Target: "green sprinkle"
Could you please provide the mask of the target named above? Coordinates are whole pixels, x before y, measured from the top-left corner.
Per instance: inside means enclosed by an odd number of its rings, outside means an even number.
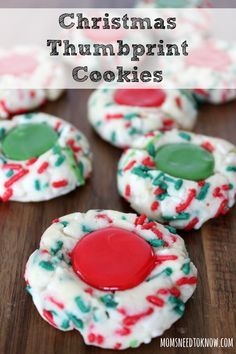
[[[172,215],[166,216],[168,215],[164,216],[163,217],[166,221],[181,220],[188,220],[190,218],[190,214],[188,213],[179,213],[179,214],[171,216]]]
[[[132,340],[129,344],[131,348],[135,348],[139,345],[139,341],[137,340]]]
[[[88,226],[84,225],[82,225],[82,231],[85,233],[90,233],[94,230]]]
[[[236,166],[228,166],[226,169],[226,171],[232,172],[236,172]]]
[[[115,143],[116,141],[116,132],[113,131],[111,135],[111,139],[112,143]]]
[[[161,194],[156,196],[155,199],[157,199],[159,201],[163,201],[168,195],[168,193],[163,193]]]
[[[51,262],[47,261],[40,261],[39,264],[39,266],[48,271],[52,271],[54,270],[54,266]]]
[[[67,221],[60,221],[60,225],[61,223],[64,227],[68,226],[69,222]]]
[[[149,170],[148,168],[144,166],[139,166],[141,167],[135,167],[130,171],[134,174],[140,176],[138,177],[147,178],[151,178],[151,177],[148,172]]]
[[[114,299],[114,295],[112,294],[108,294],[106,295],[105,295],[101,297],[100,296],[100,300],[104,303],[106,307],[111,308],[116,308],[118,304]]]
[[[185,132],[180,131],[178,135],[185,140],[190,141],[191,139],[191,135],[190,135]]]
[[[168,188],[167,182],[166,184],[165,182],[160,180],[159,178],[155,178],[153,181],[153,185],[155,186],[159,186],[161,189],[165,190],[169,189]]]
[[[176,306],[172,309],[181,316],[183,315],[185,309],[185,305],[183,304],[180,306]]]
[[[41,188],[40,182],[38,179],[34,181],[34,185],[36,190],[39,191]]]
[[[201,189],[197,197],[195,198],[198,200],[204,200],[208,192],[210,185],[210,183],[205,183],[203,187]]]
[[[132,120],[133,118],[137,118],[138,114],[136,113],[128,113],[130,114],[126,114],[124,117],[125,120]]]
[[[69,322],[69,320],[63,320],[62,325],[61,323],[61,328],[66,329],[68,329],[70,325]]]
[[[3,139],[5,135],[5,129],[4,128],[0,128],[0,139]]]
[[[97,127],[98,127],[102,125],[102,121],[97,121],[95,125]]]
[[[28,293],[31,294],[31,286],[29,285],[27,285],[26,288],[25,288]]]
[[[190,271],[190,262],[186,262],[188,263],[184,263],[181,269],[184,274],[188,275]]]
[[[163,270],[163,274],[164,273],[168,276],[170,276],[173,272],[172,268],[168,267],[167,268]]]
[[[24,114],[24,119],[32,119],[34,115],[34,113],[26,113],[28,114]]]
[[[54,256],[60,249],[61,251],[61,249],[63,246],[63,242],[61,241],[57,241],[56,243],[56,247],[55,248],[51,248],[51,252]]]
[[[172,178],[168,176],[164,176],[164,180],[167,182],[175,183],[176,182],[175,179]]]
[[[53,153],[56,154],[60,154],[61,152],[61,150],[60,146],[56,145],[53,147]]]
[[[177,230],[173,227],[168,225],[163,226],[168,230],[170,231],[168,232],[171,232],[173,234],[177,234]]]
[[[82,320],[78,318],[74,315],[70,313],[71,314],[68,314],[69,319],[71,320],[78,329],[83,329],[84,327],[83,321]]]
[[[174,296],[170,296],[168,299],[169,302],[175,305],[173,309],[176,312],[180,315],[182,315],[183,314],[185,309],[185,305],[183,301],[180,299]]]
[[[147,145],[147,150],[150,156],[155,157],[156,152],[154,144],[151,142]]]
[[[175,183],[175,189],[178,190],[182,187],[183,181],[184,180],[178,179]]]
[[[86,313],[90,312],[91,307],[88,305],[86,305],[82,298],[79,296],[78,295],[75,299],[76,304],[80,310],[81,312]]]
[[[229,183],[229,190],[232,190],[234,188],[232,183]]]
[[[164,242],[163,240],[155,239],[151,239],[147,241],[149,242],[148,243],[153,247],[159,247],[163,246]]]
[[[148,282],[152,280],[157,278],[164,273],[166,276],[170,276],[173,272],[172,268],[168,267],[167,268],[163,270],[163,271],[156,274],[150,277],[145,281]]]
[[[14,171],[13,170],[9,170],[8,172],[7,170],[6,176],[9,177],[13,176],[14,175]]]
[[[65,155],[60,155],[55,163],[55,166],[58,167],[62,165],[66,158]]]

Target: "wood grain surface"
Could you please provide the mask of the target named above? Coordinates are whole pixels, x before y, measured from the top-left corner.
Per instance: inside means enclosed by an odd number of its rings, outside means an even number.
[[[85,211],[92,208],[114,209],[127,212],[131,210],[128,205],[118,196],[116,182],[116,168],[121,152],[100,139],[92,130],[87,121],[87,100],[91,91],[85,90],[69,90],[59,101],[45,105],[42,110],[58,116],[71,122],[87,135],[94,154],[93,173],[91,178],[85,186],[65,196],[47,202],[35,203],[20,203],[12,202],[5,204],[0,204],[0,354],[108,354],[112,352],[92,347],[86,347],[77,331],[67,332],[62,332],[53,328],[42,319],[34,306],[30,295],[26,293],[23,275],[26,262],[31,253],[38,247],[41,236],[54,218],[76,211]],[[174,324],[171,329],[165,332],[164,337],[168,338],[225,337],[232,337],[236,334],[235,323],[235,303],[236,281],[235,277],[236,263],[236,207],[228,215],[208,222],[198,232],[180,233],[184,238],[191,258],[197,266],[199,274],[199,284],[194,295],[187,304],[184,317]],[[197,132],[224,138],[236,144],[236,101],[222,106],[205,105],[201,107],[198,122],[196,128]],[[115,1],[103,0],[99,2],[95,0],[79,1],[69,1],[54,0],[50,1],[38,0],[9,0],[8,2],[0,1],[0,7],[14,6],[21,7],[88,6],[131,6],[134,0]],[[178,353],[216,354],[233,353],[235,349],[217,348],[160,348],[160,339],[155,339],[148,345],[143,345],[137,349],[127,350],[123,353],[149,354]]]
[[[61,117],[73,123],[86,134],[90,142],[94,155],[94,163],[92,177],[85,186],[65,196],[47,202],[35,203],[22,203],[12,202],[5,204],[0,204],[0,260],[1,264],[0,281],[0,354],[63,354],[110,353],[101,349],[85,346],[78,332],[74,331],[65,333],[55,329],[45,322],[39,315],[33,304],[31,296],[26,293],[23,277],[24,269],[28,257],[38,246],[42,234],[54,218],[76,211],[85,211],[92,208],[113,209],[123,211],[131,211],[127,204],[118,196],[116,182],[116,168],[121,152],[100,139],[93,131],[87,120],[87,100],[90,94],[90,90],[69,90],[59,101],[47,104],[42,110]],[[235,295],[236,207],[227,216],[207,222],[199,232],[180,233],[184,238],[191,258],[199,270],[199,284],[194,295],[187,304],[184,316],[165,333],[165,337],[231,337],[235,336],[234,307]],[[236,101],[222,106],[205,105],[201,107],[198,122],[196,128],[197,132],[225,138],[236,144]],[[125,354],[135,350],[135,354],[174,353],[200,353],[223,354],[230,351],[226,349],[197,348],[191,349],[171,348],[160,348],[160,339],[155,339],[148,345],[144,345],[134,350],[126,350]]]

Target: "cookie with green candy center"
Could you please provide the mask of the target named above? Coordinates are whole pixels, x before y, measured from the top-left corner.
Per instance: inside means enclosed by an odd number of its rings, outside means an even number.
[[[119,193],[129,202],[133,209],[140,213],[145,213],[151,218],[178,228],[187,230],[198,229],[205,222],[210,219],[226,213],[235,204],[236,180],[236,150],[235,146],[224,140],[206,136],[175,130],[168,132],[155,132],[150,136],[143,137],[135,141],[132,148],[126,151],[119,162],[118,173],[118,185]]]
[[[13,117],[12,121],[0,121],[0,197],[3,202],[10,200],[23,201],[36,201],[47,200],[67,193],[79,186],[84,184],[91,171],[91,154],[89,146],[85,136],[69,123],[55,117],[42,113],[35,113],[33,114],[21,115]]]

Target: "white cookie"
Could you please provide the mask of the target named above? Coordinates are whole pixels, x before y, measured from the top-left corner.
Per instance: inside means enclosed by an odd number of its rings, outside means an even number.
[[[89,120],[96,131],[103,139],[120,148],[131,146],[134,140],[145,134],[153,131],[157,129],[162,130],[168,130],[177,127],[187,129],[192,129],[195,123],[197,115],[196,103],[192,96],[188,91],[184,90],[139,89],[135,90],[130,89],[112,90],[101,88],[93,92],[89,100],[88,107],[88,112]],[[142,95],[145,95],[143,100]],[[132,101],[129,98],[131,95]]]
[[[31,255],[26,266],[25,277],[27,288],[41,316],[53,326],[64,331],[76,329],[80,332],[86,344],[113,349],[122,349],[138,346],[142,343],[149,343],[152,338],[159,336],[183,315],[186,301],[190,298],[195,289],[197,280],[197,270],[189,258],[182,238],[178,236],[173,228],[168,228],[155,222],[151,222],[143,215],[129,214],[108,210],[91,210],[86,213],[75,213],[56,219],[43,235],[40,244],[40,248]],[[87,284],[82,279],[85,273],[80,273],[80,278],[75,272],[74,263],[89,259],[92,253],[97,252],[97,257],[91,261],[96,270],[92,275],[98,278],[100,287],[103,275],[114,283],[121,272],[115,273],[111,260],[107,265],[107,250],[108,256],[122,257],[127,268],[121,270],[122,276],[136,278],[133,266],[137,262],[143,269],[144,263],[143,252],[151,252],[154,264],[139,284],[128,289],[114,291],[102,290]],[[88,249],[85,258],[81,248],[75,261],[74,251],[89,239],[93,241],[92,246]],[[95,241],[99,243],[105,232],[108,238],[104,239],[105,247],[102,242],[96,250],[92,249]],[[137,243],[142,247],[139,251],[139,257],[136,257]],[[119,238],[119,232],[123,233],[124,238]],[[128,243],[132,238],[132,246]]]
[[[0,121],[0,137],[1,141],[0,160],[0,196],[2,201],[12,200],[25,202],[28,201],[39,201],[51,199],[67,193],[79,186],[84,184],[85,180],[91,173],[91,153],[87,140],[84,135],[68,122],[53,116],[42,113],[31,113],[23,115],[15,116],[11,121]]]
[[[161,222],[165,222],[177,228],[189,230],[193,228],[197,229],[201,227],[203,223],[210,219],[226,213],[235,203],[236,181],[236,147],[225,140],[174,130],[166,133],[155,132],[150,136],[141,138],[134,142],[134,147],[123,154],[118,167],[118,185],[119,193],[129,202],[133,209]],[[172,150],[168,158],[160,158],[169,146]],[[176,155],[177,147],[186,150]],[[183,156],[189,151],[187,161]],[[179,164],[178,159],[182,159]]]
[[[0,118],[4,119],[16,114],[23,113],[34,109],[42,105],[48,100],[55,100],[60,96],[63,91],[62,89],[56,89],[55,87],[62,87],[65,80],[65,74],[63,65],[59,63],[52,64],[47,52],[40,48],[36,47],[15,47],[10,50],[0,49]],[[35,87],[35,89],[26,89],[27,86]],[[13,89],[5,89],[10,86],[15,88]]]

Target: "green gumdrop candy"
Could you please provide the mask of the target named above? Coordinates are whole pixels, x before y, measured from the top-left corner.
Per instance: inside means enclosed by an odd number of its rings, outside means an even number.
[[[214,174],[214,158],[212,154],[206,150],[200,147],[193,144],[187,143],[175,143],[173,144],[167,144],[159,148],[156,153],[155,162],[157,166],[158,170],[168,174],[175,177],[195,181],[199,181],[204,180]]]
[[[2,148],[4,155],[8,158],[13,160],[17,160],[21,161],[30,159],[34,157],[38,157],[50,149],[54,146],[58,138],[58,136],[54,130],[48,125],[43,123],[37,124],[23,124],[15,128],[8,133],[4,139],[2,144]]]

